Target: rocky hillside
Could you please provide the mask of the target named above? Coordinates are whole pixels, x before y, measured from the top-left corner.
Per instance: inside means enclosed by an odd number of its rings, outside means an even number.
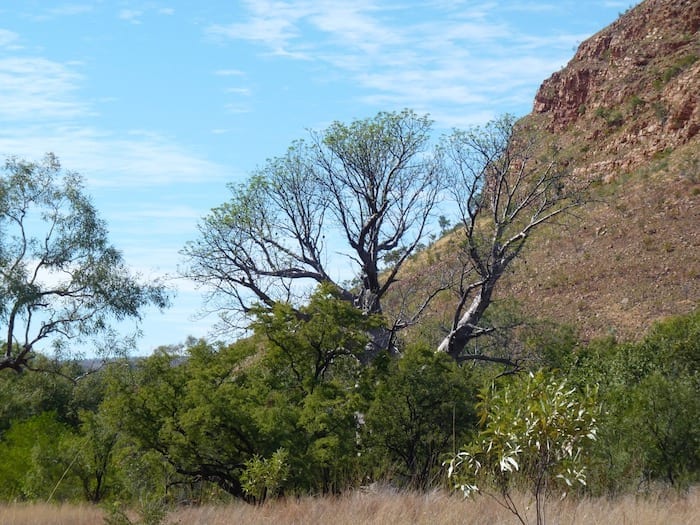
[[[640,336],[652,321],[668,315],[685,313],[699,305],[700,289],[700,0],[646,0],[620,17],[617,21],[583,43],[567,66],[544,81],[535,98],[533,112],[529,117],[555,135],[571,159],[573,169],[595,181],[595,200],[563,227],[541,232],[501,293],[515,296],[529,315],[576,324],[585,338],[613,333],[626,339]]]
[[[571,139],[588,144],[588,154],[580,157],[581,169],[601,175],[606,180],[618,174],[631,171],[653,160],[655,156],[678,149],[694,139],[700,129],[700,38],[697,31],[700,26],[700,3],[696,0],[647,0],[621,17],[614,23],[582,44],[569,64],[544,82],[536,95],[533,113],[544,116],[544,124],[552,132],[572,134]]]

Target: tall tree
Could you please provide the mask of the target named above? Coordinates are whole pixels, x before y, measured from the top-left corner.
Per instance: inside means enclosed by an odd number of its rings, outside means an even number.
[[[278,302],[295,303],[303,284],[327,283],[339,288],[341,297],[365,313],[389,315],[387,292],[395,290],[393,302],[398,304],[383,328],[375,331],[365,356],[370,359],[377,349],[392,348],[394,332],[417,322],[434,299],[446,290],[453,291],[452,321],[442,342],[435,341],[436,348],[457,359],[488,359],[512,364],[512,359],[464,353],[468,342],[491,331],[482,322],[498,281],[521,252],[533,231],[583,201],[581,189],[556,161],[555,152],[545,149],[537,131],[518,124],[508,116],[469,131],[456,131],[433,147],[430,140],[431,121],[408,110],[398,113],[379,113],[376,117],[347,124],[336,123],[321,133],[312,133],[309,141],[296,141],[284,156],[269,160],[246,184],[231,187],[233,198],[210,213],[200,224],[200,238],[184,247],[189,263],[183,274],[209,289],[209,303],[229,327],[256,304],[272,309]],[[438,212],[456,216],[456,222],[440,214],[440,225],[455,223],[453,238],[464,237],[456,244],[450,266],[417,278],[404,271],[406,260],[420,249]],[[342,272],[338,269],[339,253],[349,262]],[[342,282],[338,275],[352,280]]]
[[[211,290],[210,299],[227,326],[241,312],[248,313],[253,304],[260,303],[270,308],[278,302],[293,302],[297,293],[312,289],[299,284],[329,283],[341,290],[343,297],[366,313],[382,313],[381,302],[407,258],[416,250],[424,236],[441,187],[437,159],[429,144],[431,121],[410,111],[397,113],[380,113],[374,118],[356,121],[348,125],[337,122],[321,133],[312,133],[309,140],[294,142],[285,155],[268,161],[242,186],[231,186],[232,198],[214,210],[200,223],[200,238],[185,247],[184,252],[190,263],[183,273]],[[337,254],[345,256],[340,269]],[[340,280],[355,278],[351,285]]]
[[[444,144],[448,184],[458,211],[458,225],[455,229],[458,243],[454,265],[452,321],[438,349],[459,360],[476,359],[515,364],[512,358],[464,352],[468,342],[489,332],[494,328],[482,324],[485,312],[492,302],[497,283],[523,250],[534,231],[585,201],[585,181],[577,181],[558,159],[556,148],[547,146],[537,129],[516,123],[513,117],[505,116],[486,125],[467,131],[455,131]]]
[[[121,254],[108,241],[106,225],[86,195],[80,175],[62,170],[58,159],[50,153],[40,162],[29,162],[13,158],[6,161],[0,180],[0,324],[5,330],[4,349],[0,358],[0,370],[9,368],[19,371],[30,366],[37,343],[50,340],[58,350],[63,348],[69,340],[85,341],[109,332],[110,322],[133,318],[139,319],[143,308],[149,305],[166,306],[168,301],[165,289],[159,283],[143,283],[126,268]]]

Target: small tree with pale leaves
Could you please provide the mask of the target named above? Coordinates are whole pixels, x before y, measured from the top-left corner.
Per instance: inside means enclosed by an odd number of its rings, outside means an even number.
[[[557,489],[564,495],[577,485],[586,486],[586,447],[596,439],[598,406],[594,392],[582,393],[568,387],[565,381],[541,371],[519,376],[502,386],[493,385],[483,390],[478,407],[482,429],[473,443],[458,453],[449,463],[448,474],[456,489],[468,496],[480,492],[492,495],[524,524],[527,517],[512,499],[512,489],[526,486],[536,499],[537,525],[545,523],[545,497]],[[497,494],[490,493],[489,486],[496,490]]]

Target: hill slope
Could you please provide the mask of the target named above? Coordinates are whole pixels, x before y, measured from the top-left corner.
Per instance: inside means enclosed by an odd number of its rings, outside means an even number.
[[[697,307],[700,296],[700,39],[700,3],[696,0],[647,0],[620,17],[617,21],[583,43],[567,66],[544,81],[535,98],[533,113],[528,117],[555,135],[571,160],[572,168],[596,181],[596,199],[563,227],[540,233],[501,290],[501,296],[515,296],[528,315],[577,325],[585,338],[613,333],[625,338],[636,338],[655,320],[673,314],[685,313]]]

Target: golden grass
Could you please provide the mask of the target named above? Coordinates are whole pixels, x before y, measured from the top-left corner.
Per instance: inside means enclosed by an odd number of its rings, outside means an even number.
[[[231,523],[301,525],[325,524],[338,525],[395,525],[404,524],[479,525],[517,523],[517,519],[490,498],[484,496],[469,501],[440,493],[418,494],[354,494],[335,498],[306,498],[289,500],[259,507],[237,504],[220,507],[202,507],[181,510],[171,516],[171,523],[193,523],[211,525],[222,525]],[[661,525],[690,525],[700,523],[700,490],[684,498],[673,496],[642,499],[631,496],[615,500],[598,499],[590,500],[568,500],[549,504],[547,523],[554,525],[594,525],[598,524]],[[517,501],[525,508],[529,499],[521,496]],[[527,514],[531,523],[535,522],[534,508]]]
[[[5,525],[91,525],[103,523],[103,511],[96,506],[85,504],[56,504],[34,503],[15,503],[13,504],[0,504],[0,524]]]
[[[313,497],[283,500],[257,507],[241,503],[180,508],[170,513],[165,523],[185,525],[273,524],[286,525],[399,525],[403,524],[478,525],[489,525],[517,523],[516,518],[490,498],[481,496],[471,501],[437,492],[425,494],[385,493],[369,494],[354,493],[338,497]],[[547,510],[547,524],[554,525],[691,525],[700,523],[700,487],[684,497],[663,495],[644,497],[626,496],[612,501],[605,498],[577,500],[573,499],[549,503]],[[99,508],[82,505],[13,504],[0,506],[0,523],[16,525],[82,525],[102,523],[102,512]],[[529,503],[528,497],[521,496],[516,500],[523,507]],[[529,523],[534,523],[534,508],[528,512]]]

